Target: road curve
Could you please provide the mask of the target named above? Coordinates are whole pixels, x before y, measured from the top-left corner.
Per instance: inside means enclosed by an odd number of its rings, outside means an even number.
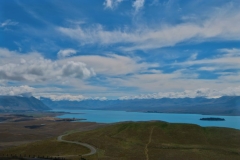
[[[66,134],[58,136],[57,140],[60,142],[62,142],[74,144],[81,145],[88,148],[89,150],[90,148],[90,152],[86,154],[81,155],[83,156],[89,156],[95,154],[97,152],[96,148],[86,143],[83,143],[75,141],[69,141],[61,139],[65,136],[69,135],[70,134]]]

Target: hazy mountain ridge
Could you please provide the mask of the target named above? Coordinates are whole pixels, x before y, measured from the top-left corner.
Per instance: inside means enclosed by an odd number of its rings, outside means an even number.
[[[0,112],[4,112],[21,111],[40,111],[49,110],[51,109],[42,102],[34,97],[30,97],[12,96],[0,96]]]
[[[106,110],[119,110],[132,111],[151,112],[155,112],[178,113],[191,113],[202,114],[225,115],[240,115],[240,96],[223,96],[223,97],[212,99],[202,97],[190,98],[172,98],[150,99],[143,99],[121,100],[108,100],[104,101],[98,100],[94,100],[72,101],[53,101],[47,98],[41,98],[42,102],[48,106],[54,109],[90,109],[97,110],[95,109]]]

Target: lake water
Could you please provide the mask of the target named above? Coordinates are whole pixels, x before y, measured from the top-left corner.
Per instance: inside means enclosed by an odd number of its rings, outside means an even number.
[[[98,110],[53,110],[55,111],[68,112],[71,114],[64,114],[60,116],[57,117],[60,118],[68,118],[87,119],[82,121],[92,122],[105,123],[110,123],[128,121],[142,121],[159,120],[168,122],[173,123],[185,123],[196,124],[202,126],[208,126],[223,127],[239,129],[240,131],[240,116],[221,116],[211,115],[189,114],[183,114],[161,113],[152,113],[132,112],[120,111]],[[209,117],[216,117],[223,118],[226,120],[224,121],[202,121],[198,119],[202,118],[206,118]]]

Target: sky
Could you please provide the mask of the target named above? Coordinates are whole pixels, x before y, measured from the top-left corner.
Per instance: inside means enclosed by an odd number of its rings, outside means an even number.
[[[195,97],[202,96],[212,98],[228,95],[240,95],[240,0],[234,0],[135,0],[40,0],[1,0],[0,5],[0,95],[32,95],[38,97],[48,97],[54,100],[114,99],[155,98],[168,97],[172,98]]]

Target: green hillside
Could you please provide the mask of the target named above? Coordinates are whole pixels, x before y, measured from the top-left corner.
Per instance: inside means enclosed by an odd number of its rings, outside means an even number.
[[[90,157],[84,157],[88,160],[159,160],[157,159],[178,160],[204,160],[208,159],[215,160],[225,160],[229,159],[234,160],[240,160],[240,131],[234,129],[210,127],[201,127],[196,125],[186,124],[175,124],[157,121],[151,122],[128,122],[113,124],[98,129],[82,132],[76,132],[64,137],[65,140],[82,142],[90,144],[96,147],[98,152]],[[3,151],[0,151],[0,154],[6,153],[19,154],[52,155],[58,155],[62,156],[73,155],[78,155],[88,153],[88,149],[85,148],[78,145],[64,143],[53,140],[49,140],[47,141],[37,142],[30,144],[17,147]]]
[[[86,142],[95,146],[100,149],[99,154],[100,159],[127,159],[131,160],[136,159],[148,159],[152,160],[163,159],[203,159],[201,160],[210,159],[240,159],[240,131],[238,130],[222,128],[204,128],[196,125],[184,124],[173,124],[162,122],[128,122],[116,124],[95,130],[81,133],[75,133],[68,136],[65,139],[69,140]]]

